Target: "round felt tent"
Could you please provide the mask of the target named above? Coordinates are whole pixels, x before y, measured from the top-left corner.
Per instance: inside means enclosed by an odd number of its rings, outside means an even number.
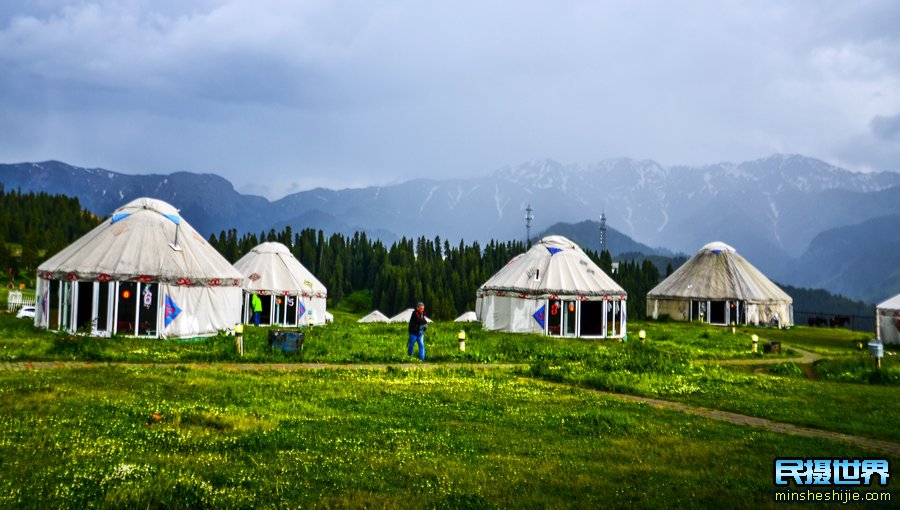
[[[390,319],[378,310],[374,310],[357,321],[359,323],[386,323],[390,322]]]
[[[110,218],[38,267],[35,326],[102,336],[116,334],[171,338],[213,335],[222,330],[231,329],[240,319],[241,274],[178,214],[178,210],[163,201],[149,198],[139,198],[117,209]]]
[[[485,329],[515,332],[542,333],[554,336],[585,337],[620,337],[626,335],[626,292],[607,275],[573,242],[563,236],[548,236],[539,241],[525,253],[515,257],[477,290],[476,314]]]
[[[716,325],[745,324],[767,324],[783,326],[793,325],[792,298],[788,295],[733,249],[733,247],[721,242],[714,242],[706,245],[667,278],[647,294],[647,314],[655,319],[667,314],[675,320],[704,322]]]
[[[895,296],[877,305],[876,310],[876,325],[877,333],[876,337],[882,340],[882,342],[892,344],[900,344],[900,294]]]
[[[326,304],[327,288],[299,262],[285,245],[275,242],[266,242],[255,247],[233,265],[244,277],[244,322],[252,322],[252,314],[250,310],[250,296],[255,293],[260,296],[263,306],[260,324],[294,326],[312,323],[316,325],[326,324]]]

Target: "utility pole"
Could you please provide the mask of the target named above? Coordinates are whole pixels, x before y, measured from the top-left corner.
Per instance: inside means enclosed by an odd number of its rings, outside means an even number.
[[[526,222],[526,227],[527,247],[531,247],[531,223],[534,218],[533,214],[533,209],[530,204],[527,205],[525,218]]]
[[[602,212],[600,220],[600,253],[607,250],[607,226],[605,212]]]

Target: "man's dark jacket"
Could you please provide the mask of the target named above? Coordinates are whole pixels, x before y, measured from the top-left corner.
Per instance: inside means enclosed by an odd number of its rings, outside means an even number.
[[[426,317],[424,312],[419,312],[418,310],[414,310],[410,318],[408,329],[410,334],[418,335],[427,326],[427,322]]]

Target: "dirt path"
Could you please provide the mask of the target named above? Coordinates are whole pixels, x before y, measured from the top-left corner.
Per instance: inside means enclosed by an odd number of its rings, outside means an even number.
[[[736,424],[762,428],[774,432],[799,436],[812,437],[851,444],[856,446],[890,455],[894,457],[900,457],[900,444],[888,441],[868,438],[796,425],[725,411],[689,405],[671,401],[585,388],[577,387],[577,389],[612,399],[645,404],[661,409],[673,410],[693,415]],[[572,386],[561,383],[544,382],[544,384],[574,388]]]
[[[783,357],[763,358],[735,359],[725,359],[697,360],[700,362],[708,364],[733,365],[752,365],[769,364],[786,363],[811,364],[823,358],[823,356],[813,352],[791,346],[782,345],[783,348],[788,348],[800,354],[800,357],[795,357],[787,358]]]

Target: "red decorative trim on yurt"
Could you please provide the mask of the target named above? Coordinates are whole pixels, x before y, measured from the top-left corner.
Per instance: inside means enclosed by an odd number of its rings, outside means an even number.
[[[139,282],[144,283],[149,283],[153,280],[152,276],[146,275],[140,275],[137,279]]]
[[[218,286],[220,285],[220,281],[218,278],[214,278],[209,281],[209,285],[212,286]]]
[[[111,278],[110,274],[102,273],[98,275],[98,281],[103,282],[108,282]]]
[[[52,280],[52,273],[50,272],[45,272],[41,275],[44,280]]]
[[[74,281],[78,279],[78,277],[77,273],[73,272],[71,272],[67,274],[66,277],[68,281]]]
[[[240,286],[240,282],[241,283],[239,279],[233,279],[232,285],[235,286]]]
[[[176,285],[185,286],[191,286],[192,284],[191,280],[190,279],[185,277],[181,277],[176,281]]]

